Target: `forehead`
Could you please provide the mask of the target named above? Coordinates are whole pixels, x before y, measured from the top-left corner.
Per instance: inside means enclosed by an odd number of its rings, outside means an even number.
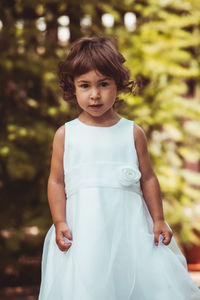
[[[108,79],[106,80],[111,80],[111,78],[101,73],[97,70],[92,70],[88,72],[81,75],[79,75],[74,78],[76,82],[81,81],[99,81],[104,80]]]

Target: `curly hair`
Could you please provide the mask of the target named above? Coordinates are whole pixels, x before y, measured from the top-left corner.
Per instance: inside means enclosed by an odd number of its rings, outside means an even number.
[[[75,92],[74,81],[74,77],[79,76],[88,72],[92,70],[98,70],[102,74],[109,77],[114,79],[116,85],[119,92],[130,93],[134,94],[136,82],[130,79],[130,70],[122,65],[126,61],[122,54],[119,52],[116,40],[112,37],[108,36],[96,36],[94,37],[87,37],[81,38],[74,43],[71,47],[68,55],[66,59],[59,63],[59,69],[58,74],[60,86],[63,92],[63,99],[68,102],[74,101],[76,99]],[[115,102],[121,102],[122,100],[117,98]]]

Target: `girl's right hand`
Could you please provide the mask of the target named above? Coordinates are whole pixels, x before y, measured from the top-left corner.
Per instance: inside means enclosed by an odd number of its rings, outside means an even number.
[[[56,242],[58,246],[61,251],[66,251],[71,247],[72,243],[66,243],[64,238],[66,238],[70,240],[72,240],[72,238],[69,227],[68,226],[65,222],[59,222],[54,225],[55,226],[56,236]]]

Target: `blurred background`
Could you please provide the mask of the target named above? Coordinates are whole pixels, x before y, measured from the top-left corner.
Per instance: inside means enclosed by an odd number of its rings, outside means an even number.
[[[1,260],[0,271],[1,299],[37,299],[40,280],[40,264],[44,237],[52,222],[46,194],[52,147],[52,140],[56,129],[64,123],[76,117],[78,112],[75,106],[63,101],[57,77],[58,63],[65,58],[72,42],[80,37],[104,33],[114,36],[118,41],[120,50],[127,60],[125,64],[130,68],[132,79],[140,79],[141,85],[136,91],[136,95],[121,95],[126,104],[116,109],[124,117],[133,120],[144,129],[148,138],[149,149],[153,166],[160,183],[164,205],[165,218],[173,230],[176,239],[188,262],[188,270],[200,272],[200,121],[200,0],[108,0],[104,1],[86,0],[0,0],[0,6],[0,219],[0,254]]]

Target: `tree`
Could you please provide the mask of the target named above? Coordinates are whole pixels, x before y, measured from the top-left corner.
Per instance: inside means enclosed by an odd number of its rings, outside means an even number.
[[[123,95],[127,106],[118,110],[122,115],[133,120],[144,128],[149,140],[149,148],[154,168],[160,182],[163,196],[166,219],[183,244],[198,243],[194,230],[199,230],[199,215],[196,211],[199,201],[199,176],[196,171],[188,169],[188,164],[198,171],[199,155],[199,87],[199,64],[200,60],[199,41],[200,3],[196,0],[155,1],[129,0],[123,1],[115,0],[95,2],[91,0],[77,1],[52,0],[40,1],[29,0],[25,2],[13,0],[0,2],[0,52],[1,56],[0,67],[0,128],[1,132],[0,145],[0,182],[1,212],[0,225],[2,229],[0,236],[1,242],[0,253],[3,258],[2,270],[4,273],[3,282],[9,278],[13,284],[22,282],[38,282],[39,265],[30,269],[30,264],[24,264],[32,257],[41,254],[44,235],[51,223],[51,219],[47,203],[46,189],[50,160],[53,134],[58,126],[75,117],[77,112],[75,107],[64,102],[58,87],[57,65],[65,56],[71,43],[80,36],[104,33],[114,35],[118,40],[120,49],[127,59],[126,65],[131,69],[133,79],[141,78],[143,86],[134,97]],[[58,38],[59,23],[58,18],[66,14],[70,20],[69,26],[70,40],[66,43],[61,43]],[[136,15],[136,29],[128,32],[124,26],[124,17],[128,11]],[[114,15],[115,22],[113,28],[105,28],[100,19],[105,12]],[[83,19],[86,15],[90,21],[84,26]]]

